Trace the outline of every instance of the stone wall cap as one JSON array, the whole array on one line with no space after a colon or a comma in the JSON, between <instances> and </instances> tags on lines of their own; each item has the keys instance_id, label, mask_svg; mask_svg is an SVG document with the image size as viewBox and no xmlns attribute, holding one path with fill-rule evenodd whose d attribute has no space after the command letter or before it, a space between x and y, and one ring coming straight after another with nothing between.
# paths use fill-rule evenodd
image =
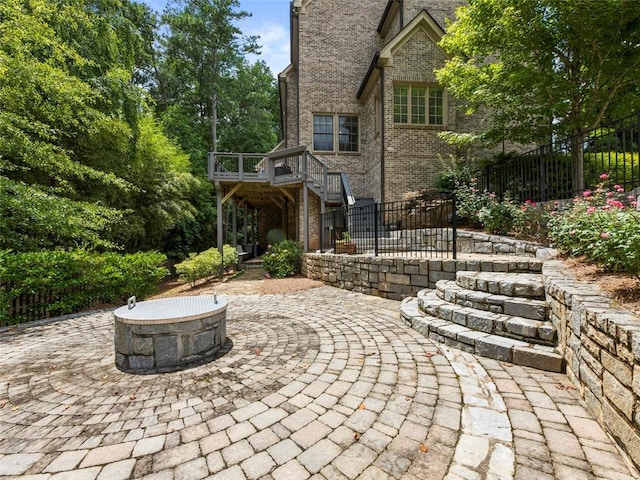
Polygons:
<instances>
[{"instance_id":1,"label":"stone wall cap","mask_svg":"<svg viewBox=\"0 0 640 480\"><path fill-rule=\"evenodd\" d=\"M225 310L228 302L224 299L219 298L215 304L215 296L201 295L199 296L190 296L174 297L138 302L134 308L130 309L126 306L121 307L114 311L114 317L123 323L140 324L157 324L181 322L205 318Z\"/></svg>"}]
</instances>

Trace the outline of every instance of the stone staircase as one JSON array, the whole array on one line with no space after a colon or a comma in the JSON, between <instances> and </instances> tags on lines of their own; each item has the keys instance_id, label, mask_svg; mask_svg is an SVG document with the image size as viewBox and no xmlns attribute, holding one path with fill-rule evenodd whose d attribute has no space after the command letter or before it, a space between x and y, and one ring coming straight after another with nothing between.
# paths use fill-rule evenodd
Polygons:
<instances>
[{"instance_id":1,"label":"stone staircase","mask_svg":"<svg viewBox=\"0 0 640 480\"><path fill-rule=\"evenodd\" d=\"M557 339L556 329L549 320L549 308L545 300L545 292L542 277L539 273L457 271L455 280L439 280L434 290L421 290L416 297L404 299L401 305L401 317L416 330L437 341L478 355L516 364L557 372L563 369L562 357L555 350Z\"/></svg>"}]
</instances>

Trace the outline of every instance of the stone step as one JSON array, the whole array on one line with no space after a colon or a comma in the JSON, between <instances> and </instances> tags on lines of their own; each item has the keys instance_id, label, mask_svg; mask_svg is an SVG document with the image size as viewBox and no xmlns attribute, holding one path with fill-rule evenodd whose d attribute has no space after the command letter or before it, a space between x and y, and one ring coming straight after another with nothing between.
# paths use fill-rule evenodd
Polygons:
<instances>
[{"instance_id":1,"label":"stone step","mask_svg":"<svg viewBox=\"0 0 640 480\"><path fill-rule=\"evenodd\" d=\"M534 344L485 332L477 331L461 325L429 315L420 308L420 298L407 298L401 304L401 316L413 329L436 341L478 355L515 364L532 367L547 371L558 372L563 371L563 359L552 347Z\"/></svg>"},{"instance_id":2,"label":"stone step","mask_svg":"<svg viewBox=\"0 0 640 480\"><path fill-rule=\"evenodd\" d=\"M514 297L532 298L541 300L545 299L545 290L541 274L525 273L478 272L476 271L458 271L456 274L456 283L461 287L471 290Z\"/></svg>"},{"instance_id":3,"label":"stone step","mask_svg":"<svg viewBox=\"0 0 640 480\"><path fill-rule=\"evenodd\" d=\"M503 314L525 318L538 321L548 321L549 317L549 307L546 301L529 298L513 297L481 291L470 290L460 286L455 281L447 280L441 280L436 283L436 293L437 297L444 301L479 310L489 311L493 313Z\"/></svg>"},{"instance_id":4,"label":"stone step","mask_svg":"<svg viewBox=\"0 0 640 480\"><path fill-rule=\"evenodd\" d=\"M419 310L425 314L440 319L480 332L497 335L536 344L554 346L557 340L557 331L551 322L537 320L472 308L449 302L438 297L437 291L421 290L417 297Z\"/></svg>"}]
</instances>

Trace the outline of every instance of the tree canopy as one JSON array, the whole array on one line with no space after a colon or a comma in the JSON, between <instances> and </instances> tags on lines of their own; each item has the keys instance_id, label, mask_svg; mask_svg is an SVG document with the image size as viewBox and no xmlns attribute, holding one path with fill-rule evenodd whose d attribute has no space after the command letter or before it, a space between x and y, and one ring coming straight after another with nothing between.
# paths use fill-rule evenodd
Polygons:
<instances>
[{"instance_id":1,"label":"tree canopy","mask_svg":"<svg viewBox=\"0 0 640 480\"><path fill-rule=\"evenodd\" d=\"M254 38L243 38L235 22L247 14L239 11L237 0L193 0L173 3L162 18L169 27L160 43L156 15L146 6L130 0L58 0L53 9L50 0L5 0L0 3L0 192L2 215L0 247L20 251L56 248L122 249L126 250L163 249L182 255L192 249L205 249L213 243L213 187L207 182L205 168L211 128L211 92L220 92L222 117L220 135L228 149L240 149L249 143L268 149L275 144L276 121L268 114L250 109L272 108L275 87L265 64L248 65L242 55L256 49ZM250 116L259 127L237 132L237 123Z\"/></svg>"},{"instance_id":2,"label":"tree canopy","mask_svg":"<svg viewBox=\"0 0 640 480\"><path fill-rule=\"evenodd\" d=\"M481 136L487 142L496 143L506 139L524 143L548 141L552 134L565 134L580 137L585 131L595 127L608 114L622 115L640 106L638 92L640 77L640 9L636 0L476 0L456 10L456 21L447 25L447 32L440 44L451 56L444 67L437 72L437 78L452 94L466 100L469 114L484 106L489 107L491 114Z\"/></svg>"}]
</instances>

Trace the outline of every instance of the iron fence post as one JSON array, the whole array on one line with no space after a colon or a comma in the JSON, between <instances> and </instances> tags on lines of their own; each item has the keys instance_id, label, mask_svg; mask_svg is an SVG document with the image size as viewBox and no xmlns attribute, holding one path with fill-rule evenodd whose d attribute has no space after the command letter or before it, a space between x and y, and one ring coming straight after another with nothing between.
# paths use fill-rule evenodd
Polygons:
<instances>
[{"instance_id":1,"label":"iron fence post","mask_svg":"<svg viewBox=\"0 0 640 480\"><path fill-rule=\"evenodd\" d=\"M454 191L452 194L452 251L453 259L456 260L457 256L457 223L456 216L457 218L456 205L456 195Z\"/></svg>"},{"instance_id":2,"label":"iron fence post","mask_svg":"<svg viewBox=\"0 0 640 480\"><path fill-rule=\"evenodd\" d=\"M332 225L333 227L331 237L331 246L333 250L335 254L336 242L335 244L336 236L336 209L334 208L332 212Z\"/></svg>"},{"instance_id":3,"label":"iron fence post","mask_svg":"<svg viewBox=\"0 0 640 480\"><path fill-rule=\"evenodd\" d=\"M374 213L373 217L374 227L374 256L378 256L378 246L379 248L378 241L378 205L379 204L375 203L373 205L374 209L373 213Z\"/></svg>"}]
</instances>

